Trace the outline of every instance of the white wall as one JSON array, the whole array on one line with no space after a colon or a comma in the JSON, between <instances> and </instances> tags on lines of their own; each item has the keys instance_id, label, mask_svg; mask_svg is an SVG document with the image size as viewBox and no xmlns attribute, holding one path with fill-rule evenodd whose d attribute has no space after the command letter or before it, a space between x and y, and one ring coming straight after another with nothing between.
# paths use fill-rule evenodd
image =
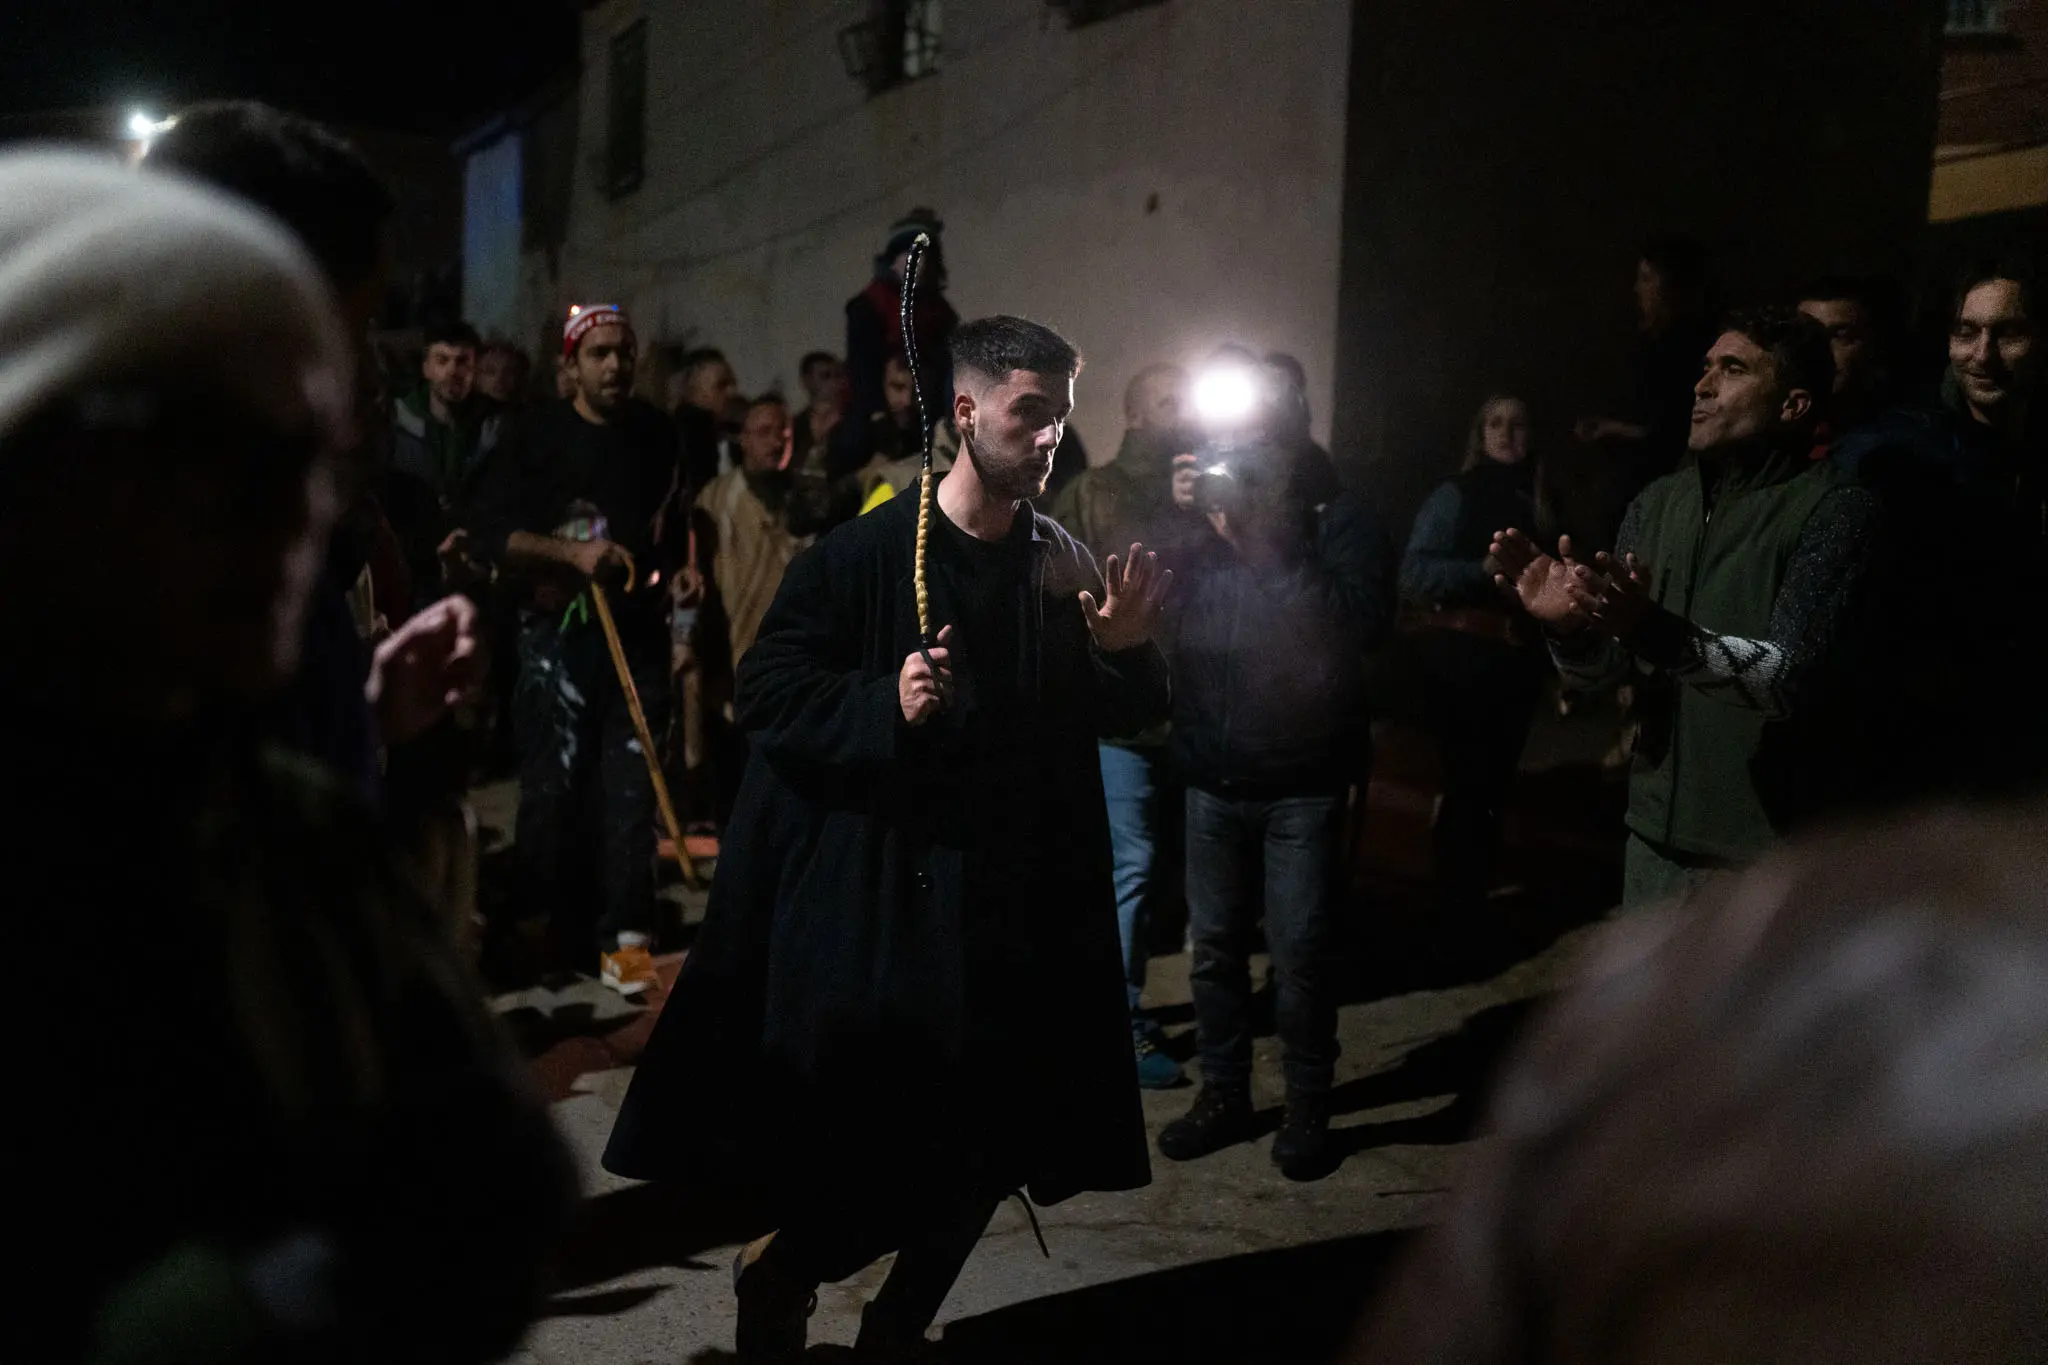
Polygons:
<instances>
[{"instance_id":1,"label":"white wall","mask_svg":"<svg viewBox=\"0 0 2048 1365\"><path fill-rule=\"evenodd\" d=\"M527 319L521 316L520 301L523 193L522 187L523 135L515 129L486 146L470 152L464 162L463 316L488 336L511 336L524 343L528 341Z\"/></svg>"},{"instance_id":2,"label":"white wall","mask_svg":"<svg viewBox=\"0 0 2048 1365\"><path fill-rule=\"evenodd\" d=\"M1121 429L1120 390L1136 368L1157 359L1197 360L1223 339L1296 352L1307 366L1318 429L1326 433L1336 329L1350 0L1176 0L1074 31L1040 0L944 0L941 73L872 99L842 69L836 34L866 13L864 0L609 0L585 14L578 174L557 300L616 297L636 311L643 337L722 346L746 387L796 390L795 361L808 348L843 349L843 302L864 284L889 222L912 205L929 204L943 216L952 300L963 316L1015 311L1059 327L1088 356L1075 423L1098 460L1112 455ZM646 182L615 203L600 191L610 37L644 14L650 21Z\"/></svg>"}]
</instances>

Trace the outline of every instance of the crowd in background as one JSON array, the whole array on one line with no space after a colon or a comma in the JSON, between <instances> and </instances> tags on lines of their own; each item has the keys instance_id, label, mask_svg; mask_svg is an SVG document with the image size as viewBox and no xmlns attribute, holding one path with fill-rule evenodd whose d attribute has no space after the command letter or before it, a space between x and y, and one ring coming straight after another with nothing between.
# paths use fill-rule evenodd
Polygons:
<instances>
[{"instance_id":1,"label":"crowd in background","mask_svg":"<svg viewBox=\"0 0 2048 1365\"><path fill-rule=\"evenodd\" d=\"M0 296L0 321L74 328L68 347L34 353L1 327L0 371L42 377L0 390L9 573L57 569L42 510L80 505L78 450L103 471L102 563L14 610L41 645L7 669L25 768L50 798L16 851L98 904L156 907L121 923L163 991L213 981L206 1016L149 1040L102 1039L128 1081L59 1136L107 1143L140 1106L200 1112L164 1086L196 1086L220 1111L147 1155L160 1183L148 1211L72 1209L73 1224L126 1229L44 1272L56 1358L160 1324L151 1296L181 1283L254 1338L351 1326L379 1358L478 1359L505 1347L537 1293L537 1251L562 1216L564 1156L491 1039L458 958L474 917L474 849L459 797L478 769L503 761L519 773L519 918L547 924L556 961L638 996L655 982L657 785L665 776L697 833L719 828L748 744L732 720L742 666L787 567L822 534L913 490L927 438L940 471L965 457L941 396L951 394L942 224L922 210L893 225L847 309L845 353L801 357L802 397L746 390L720 351L692 349L646 399L647 337L602 299L579 304L547 358L448 319L426 328L416 362L370 361L366 327L390 197L350 148L314 125L246 104L188 110L135 170L21 157L0 171L0 253L50 251L39 290ZM1723 316L1704 251L1670 239L1648 244L1635 268L1640 335L1612 409L1567 429L1514 393L1487 394L1404 540L1311 437L1305 375L1292 357L1225 347L1196 375L1162 362L1126 378L1121 446L1097 466L1068 431L1037 507L1102 562L1142 541L1175 575L1164 648L1174 685L1171 723L1100 743L1136 1071L1147 1087L1184 1083L1141 1005L1151 917L1175 894L1186 899L1201 1090L1158 1147L1184 1161L1251 1138L1252 948L1263 924L1289 1098L1273 1161L1292 1179L1323 1175L1337 1038L1333 923L1373 755L1372 656L1399 637L1421 671L1445 784L1434 822L1436 921L1451 942L1482 920L1529 722L1549 695L1565 710L1621 690L1629 787L1624 905L1660 903L1750 864L1814 821L1932 799L2022 794L2048 766L2039 575L2048 538L2036 276L2022 263L1974 268L1945 303L1946 362L1925 366L1894 289L1848 278ZM152 886L75 848L74 828L147 828ZM1491 1283L1497 1248L1439 1271L1498 1310L1473 1330L1512 1334L1521 1299ZM907 251L920 232L935 239L908 357L898 311ZM152 266L177 285L116 316L97 285ZM339 776L374 821L259 747L268 737ZM361 1192L430 1182L435 1218L399 1218ZM1658 976L1605 1027L1636 1028L1679 982ZM1567 1124L1622 1123L1589 1097L1579 1117L1529 1120L1526 1146ZM333 914L281 930L263 905L310 897ZM375 1333L417 1311L449 1332L399 1345ZM67 601L149 590L107 621ZM1791 932L1740 952L1827 957ZM1547 1065L1575 1035L1601 1020L1585 1010L1558 1023ZM1816 879L1798 862L1768 889L1779 903ZM2038 882L2009 912L2040 940ZM2039 858L2001 827L1984 853ZM1519 1190L1527 1172L1505 1164L1486 1178ZM1700 1064L1668 1039L1652 1059ZM51 735L95 735L83 757ZM154 336L186 327L174 356Z\"/></svg>"}]
</instances>

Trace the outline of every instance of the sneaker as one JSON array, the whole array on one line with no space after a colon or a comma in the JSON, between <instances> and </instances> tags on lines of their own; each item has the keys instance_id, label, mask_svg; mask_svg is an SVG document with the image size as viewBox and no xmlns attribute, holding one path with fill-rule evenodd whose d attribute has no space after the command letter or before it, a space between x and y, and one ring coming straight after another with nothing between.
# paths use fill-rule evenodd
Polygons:
<instances>
[{"instance_id":1,"label":"sneaker","mask_svg":"<svg viewBox=\"0 0 2048 1365\"><path fill-rule=\"evenodd\" d=\"M1177 1088L1183 1084L1185 1079L1180 1063L1160 1049L1152 1037L1140 1034L1134 1040L1138 1081L1141 1088L1161 1090Z\"/></svg>"},{"instance_id":2,"label":"sneaker","mask_svg":"<svg viewBox=\"0 0 2048 1365\"><path fill-rule=\"evenodd\" d=\"M651 953L645 946L633 944L620 946L614 953L601 953L600 976L604 985L629 998L640 995L656 985L658 981Z\"/></svg>"},{"instance_id":3,"label":"sneaker","mask_svg":"<svg viewBox=\"0 0 2048 1365\"><path fill-rule=\"evenodd\" d=\"M1290 1094L1286 1103L1284 1121L1272 1145L1271 1158L1287 1180L1313 1181L1331 1173L1333 1166L1328 1138L1328 1100L1326 1095Z\"/></svg>"},{"instance_id":4,"label":"sneaker","mask_svg":"<svg viewBox=\"0 0 2048 1365\"><path fill-rule=\"evenodd\" d=\"M775 1362L794 1361L802 1356L806 1343L808 1318L817 1310L816 1290L793 1282L772 1263L764 1264L761 1258L774 1238L772 1233L744 1246L735 1258L733 1275L738 1314L735 1338L736 1355L743 1361Z\"/></svg>"},{"instance_id":5,"label":"sneaker","mask_svg":"<svg viewBox=\"0 0 2048 1365\"><path fill-rule=\"evenodd\" d=\"M1241 1088L1226 1090L1205 1082L1187 1114L1165 1126L1158 1138L1159 1152L1170 1160L1185 1161L1201 1157L1246 1139L1252 1135L1253 1119L1248 1090Z\"/></svg>"}]
</instances>

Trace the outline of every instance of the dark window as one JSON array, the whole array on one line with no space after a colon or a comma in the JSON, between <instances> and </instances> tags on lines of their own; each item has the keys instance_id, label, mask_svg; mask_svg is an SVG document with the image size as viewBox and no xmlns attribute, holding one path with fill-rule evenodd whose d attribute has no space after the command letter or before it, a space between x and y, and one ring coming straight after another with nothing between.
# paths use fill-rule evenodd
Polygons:
<instances>
[{"instance_id":1,"label":"dark window","mask_svg":"<svg viewBox=\"0 0 2048 1365\"><path fill-rule=\"evenodd\" d=\"M1947 0L1945 30L1947 34L1955 36L1979 36L2003 34L2005 30L2002 0Z\"/></svg>"},{"instance_id":2,"label":"dark window","mask_svg":"<svg viewBox=\"0 0 2048 1365\"><path fill-rule=\"evenodd\" d=\"M1050 6L1063 12L1069 28L1075 28L1161 3L1163 0L1046 0Z\"/></svg>"},{"instance_id":3,"label":"dark window","mask_svg":"<svg viewBox=\"0 0 2048 1365\"><path fill-rule=\"evenodd\" d=\"M870 18L843 29L838 36L841 56L849 75L865 84L871 93L880 93L901 83L937 73L941 52L941 0L870 0Z\"/></svg>"},{"instance_id":4,"label":"dark window","mask_svg":"<svg viewBox=\"0 0 2048 1365\"><path fill-rule=\"evenodd\" d=\"M639 188L644 174L647 55L647 21L643 18L613 37L610 50L604 191L615 199Z\"/></svg>"}]
</instances>

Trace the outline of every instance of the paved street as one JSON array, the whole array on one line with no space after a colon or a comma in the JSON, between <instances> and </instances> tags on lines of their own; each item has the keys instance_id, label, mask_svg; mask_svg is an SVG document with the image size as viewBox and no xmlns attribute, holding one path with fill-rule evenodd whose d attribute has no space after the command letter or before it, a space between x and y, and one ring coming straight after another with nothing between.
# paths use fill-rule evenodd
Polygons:
<instances>
[{"instance_id":1,"label":"paved street","mask_svg":"<svg viewBox=\"0 0 2048 1365\"><path fill-rule=\"evenodd\" d=\"M1353 971L1340 1021L1344 1049L1334 1107L1343 1165L1320 1183L1291 1184L1270 1166L1267 1138L1182 1166L1155 1157L1153 1185L1133 1194L1082 1197L1041 1213L1049 1260L1014 1201L1001 1210L940 1317L945 1339L967 1361L1106 1359L1183 1364L1328 1360L1405 1232L1427 1221L1449 1183L1477 1115L1480 1091L1517 1023L1566 976L1597 927L1612 852L1594 830L1613 798L1584 760L1603 731L1556 726L1564 747L1547 761L1541 751L1560 737L1538 730L1519 801L1506 874L1549 889L1501 896L1495 944L1481 954L1513 965L1438 975L1478 979L1432 987L1398 959L1423 927L1418 907L1429 807L1427 765L1408 769L1409 750L1383 751L1358 870L1358 906L1347 926ZM586 981L557 992L533 987L496 1001L556 1099L554 1114L580 1156L588 1199L547 1314L515 1359L525 1365L614 1365L730 1359L733 1325L730 1267L739 1232L669 1190L617 1180L596 1164L652 1015ZM861 1307L888 1269L884 1262L851 1283L823 1289L810 1335L824 1359L853 1340ZM1149 993L1180 1056L1194 1045L1184 955L1156 957ZM1260 1038L1255 1095L1271 1132L1281 1098L1276 1042ZM1193 1088L1144 1095L1148 1127L1154 1135L1192 1099ZM482 793L485 824L505 828L506 793ZM700 899L682 896L685 922L700 914Z\"/></svg>"}]
</instances>

